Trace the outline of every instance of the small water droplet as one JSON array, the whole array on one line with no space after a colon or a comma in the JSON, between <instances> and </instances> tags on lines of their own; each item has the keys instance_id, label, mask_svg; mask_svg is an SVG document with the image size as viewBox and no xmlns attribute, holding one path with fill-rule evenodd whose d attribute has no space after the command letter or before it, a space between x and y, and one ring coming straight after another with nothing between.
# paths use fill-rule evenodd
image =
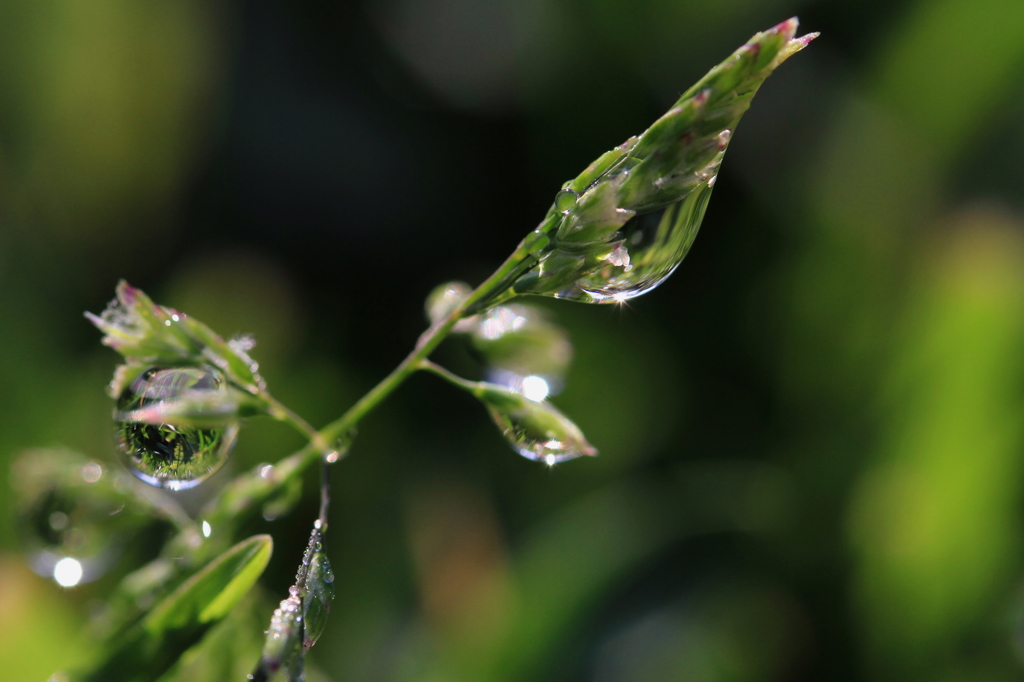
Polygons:
<instances>
[{"instance_id":1,"label":"small water droplet","mask_svg":"<svg viewBox=\"0 0 1024 682\"><path fill-rule=\"evenodd\" d=\"M268 464L261 467L259 471L260 476L265 479L268 479L272 476L274 469L273 465Z\"/></svg>"},{"instance_id":2,"label":"small water droplet","mask_svg":"<svg viewBox=\"0 0 1024 682\"><path fill-rule=\"evenodd\" d=\"M91 462L82 467L81 474L83 480L88 483L94 483L100 480L103 474L103 467L97 462Z\"/></svg>"},{"instance_id":3,"label":"small water droplet","mask_svg":"<svg viewBox=\"0 0 1024 682\"><path fill-rule=\"evenodd\" d=\"M556 195L554 202L554 207L556 211L564 215L569 213L576 205L579 197L578 193L569 189L561 189Z\"/></svg>"},{"instance_id":4,"label":"small water droplet","mask_svg":"<svg viewBox=\"0 0 1024 682\"><path fill-rule=\"evenodd\" d=\"M436 323L447 316L460 305L471 294L472 290L466 283L454 281L437 286L427 297L425 304L427 316L431 323Z\"/></svg>"},{"instance_id":5,"label":"small water droplet","mask_svg":"<svg viewBox=\"0 0 1024 682\"><path fill-rule=\"evenodd\" d=\"M210 537L212 532L212 528L208 521L204 520L201 525L202 529L202 533L204 537Z\"/></svg>"},{"instance_id":6,"label":"small water droplet","mask_svg":"<svg viewBox=\"0 0 1024 682\"><path fill-rule=\"evenodd\" d=\"M707 182L707 184L709 188L713 188L717 180L717 175L715 175L710 178Z\"/></svg>"},{"instance_id":7,"label":"small water droplet","mask_svg":"<svg viewBox=\"0 0 1024 682\"><path fill-rule=\"evenodd\" d=\"M551 464L589 455L596 455L597 451L588 442L578 427L548 403L537 403L530 401L521 408L489 409L492 418L515 451L526 458Z\"/></svg>"},{"instance_id":8,"label":"small water droplet","mask_svg":"<svg viewBox=\"0 0 1024 682\"><path fill-rule=\"evenodd\" d=\"M179 398L186 392L226 390L223 374L212 368L183 367L173 368L151 367L140 374L124 391L117 402L115 421L120 450L132 472L140 479L152 485L173 490L180 490L194 487L211 475L225 462L234 444L238 430L238 423L203 429L165 424L153 424L117 419L117 415L123 415L160 402Z\"/></svg>"},{"instance_id":9,"label":"small water droplet","mask_svg":"<svg viewBox=\"0 0 1024 682\"><path fill-rule=\"evenodd\" d=\"M56 531L63 531L67 526L68 520L68 516L64 513L60 511L55 511L49 515L49 524L52 529Z\"/></svg>"},{"instance_id":10,"label":"small water droplet","mask_svg":"<svg viewBox=\"0 0 1024 682\"><path fill-rule=\"evenodd\" d=\"M338 461L339 457L339 453L336 451L332 451L326 455L325 459L326 459L327 463L332 464Z\"/></svg>"}]
</instances>

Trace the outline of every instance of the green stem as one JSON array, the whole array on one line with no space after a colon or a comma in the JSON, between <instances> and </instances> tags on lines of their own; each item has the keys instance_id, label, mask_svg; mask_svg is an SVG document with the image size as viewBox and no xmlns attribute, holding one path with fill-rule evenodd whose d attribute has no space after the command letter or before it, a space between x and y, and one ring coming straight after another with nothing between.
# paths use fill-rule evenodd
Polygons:
<instances>
[{"instance_id":1,"label":"green stem","mask_svg":"<svg viewBox=\"0 0 1024 682\"><path fill-rule=\"evenodd\" d=\"M530 265L531 255L522 241L513 254L459 306L446 317L438 321L422 334L412 352L387 376L357 402L340 418L324 427L319 433L328 443L351 432L359 422L412 374L423 367L423 362L447 336L459 320L478 303L484 302L507 284L507 280L526 266Z\"/></svg>"},{"instance_id":2,"label":"green stem","mask_svg":"<svg viewBox=\"0 0 1024 682\"><path fill-rule=\"evenodd\" d=\"M476 387L475 383L458 376L449 370L426 359L420 361L420 369L428 371L436 375L463 390L473 393Z\"/></svg>"},{"instance_id":3,"label":"green stem","mask_svg":"<svg viewBox=\"0 0 1024 682\"><path fill-rule=\"evenodd\" d=\"M307 438L313 448L322 453L327 453L333 450L329 440L325 440L322 435L299 415L264 390L260 395L267 405L271 416L290 425Z\"/></svg>"}]
</instances>

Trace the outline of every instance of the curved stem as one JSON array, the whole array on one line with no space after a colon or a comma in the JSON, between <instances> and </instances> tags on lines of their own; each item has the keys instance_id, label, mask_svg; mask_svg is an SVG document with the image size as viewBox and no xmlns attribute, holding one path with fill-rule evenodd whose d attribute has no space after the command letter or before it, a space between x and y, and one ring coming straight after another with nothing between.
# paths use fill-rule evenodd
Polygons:
<instances>
[{"instance_id":1,"label":"curved stem","mask_svg":"<svg viewBox=\"0 0 1024 682\"><path fill-rule=\"evenodd\" d=\"M479 303L483 303L503 286L507 286L507 280L528 264L531 256L522 241L512 255L459 306L448 315L433 325L422 334L413 350L394 370L358 401L340 418L324 427L319 433L326 441L330 442L351 432L363 417L371 411L412 374L422 368L422 363L450 333L455 324Z\"/></svg>"},{"instance_id":2,"label":"curved stem","mask_svg":"<svg viewBox=\"0 0 1024 682\"><path fill-rule=\"evenodd\" d=\"M445 368L427 359L420 360L420 368L436 375L461 389L472 393L476 384L457 375Z\"/></svg>"},{"instance_id":3,"label":"curved stem","mask_svg":"<svg viewBox=\"0 0 1024 682\"><path fill-rule=\"evenodd\" d=\"M271 416L290 425L307 438L312 446L324 454L333 450L329 440L325 439L318 431L299 415L264 390L260 393L262 398L267 404Z\"/></svg>"}]
</instances>

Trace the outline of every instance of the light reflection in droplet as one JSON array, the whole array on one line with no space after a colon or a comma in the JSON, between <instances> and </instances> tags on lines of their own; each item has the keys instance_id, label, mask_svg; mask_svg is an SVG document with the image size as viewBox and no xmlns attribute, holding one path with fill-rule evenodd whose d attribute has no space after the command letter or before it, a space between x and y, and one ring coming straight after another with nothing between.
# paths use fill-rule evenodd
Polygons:
<instances>
[{"instance_id":1,"label":"light reflection in droplet","mask_svg":"<svg viewBox=\"0 0 1024 682\"><path fill-rule=\"evenodd\" d=\"M332 464L338 461L339 457L339 452L333 451L326 455L325 459L326 459L327 463Z\"/></svg>"},{"instance_id":2,"label":"light reflection in droplet","mask_svg":"<svg viewBox=\"0 0 1024 682\"><path fill-rule=\"evenodd\" d=\"M522 379L522 392L525 397L534 401L542 401L550 394L550 388L548 382L543 378L539 376L528 376Z\"/></svg>"},{"instance_id":3,"label":"light reflection in droplet","mask_svg":"<svg viewBox=\"0 0 1024 682\"><path fill-rule=\"evenodd\" d=\"M103 476L103 468L98 462L90 462L82 467L81 476L84 481L88 483L95 483Z\"/></svg>"},{"instance_id":4,"label":"light reflection in droplet","mask_svg":"<svg viewBox=\"0 0 1024 682\"><path fill-rule=\"evenodd\" d=\"M67 514L56 510L55 512L51 513L48 520L50 526L53 530L60 531L64 530L67 526L69 520Z\"/></svg>"},{"instance_id":5,"label":"light reflection in droplet","mask_svg":"<svg viewBox=\"0 0 1024 682\"><path fill-rule=\"evenodd\" d=\"M478 335L487 340L495 340L510 332L518 331L527 322L527 318L521 315L511 307L499 307L490 311L480 324L477 331Z\"/></svg>"},{"instance_id":6,"label":"light reflection in droplet","mask_svg":"<svg viewBox=\"0 0 1024 682\"><path fill-rule=\"evenodd\" d=\"M260 468L260 476L265 479L269 479L272 474L274 469L273 465L268 464Z\"/></svg>"},{"instance_id":7,"label":"light reflection in droplet","mask_svg":"<svg viewBox=\"0 0 1024 682\"><path fill-rule=\"evenodd\" d=\"M56 582L63 587L72 587L78 584L81 580L83 576L83 569L82 565L77 559L66 557L57 562L54 566L53 573L53 577Z\"/></svg>"},{"instance_id":8,"label":"light reflection in droplet","mask_svg":"<svg viewBox=\"0 0 1024 682\"><path fill-rule=\"evenodd\" d=\"M210 537L212 530L212 528L208 521L203 520L202 523L202 533L204 537Z\"/></svg>"}]
</instances>

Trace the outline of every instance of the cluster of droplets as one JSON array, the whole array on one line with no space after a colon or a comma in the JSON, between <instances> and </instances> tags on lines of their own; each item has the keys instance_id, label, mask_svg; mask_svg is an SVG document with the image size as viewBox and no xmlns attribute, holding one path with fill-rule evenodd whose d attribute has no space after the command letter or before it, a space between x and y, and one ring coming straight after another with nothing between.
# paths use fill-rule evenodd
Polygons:
<instances>
[{"instance_id":1,"label":"cluster of droplets","mask_svg":"<svg viewBox=\"0 0 1024 682\"><path fill-rule=\"evenodd\" d=\"M297 571L296 582L303 587L303 597L302 601L305 624L303 638L303 649L307 650L314 645L323 632L334 596L334 574L324 548L319 519L317 520L308 546L303 556L302 563Z\"/></svg>"},{"instance_id":2,"label":"cluster of droplets","mask_svg":"<svg viewBox=\"0 0 1024 682\"><path fill-rule=\"evenodd\" d=\"M135 475L148 484L173 490L188 489L199 484L222 466L233 448L238 432L238 422L230 422L201 428L183 423L160 423L159 414L162 406L186 399L195 399L227 391L223 373L211 367L154 367L143 370L123 390L117 401L115 415L117 442L124 461Z\"/></svg>"},{"instance_id":3,"label":"cluster of droplets","mask_svg":"<svg viewBox=\"0 0 1024 682\"><path fill-rule=\"evenodd\" d=\"M290 680L304 680L304 655L316 642L324 630L334 595L334 575L324 549L321 521L317 520L297 571L295 584L289 588L289 596L280 602L272 617L266 636L262 655L256 670L247 677L255 682L264 682L279 670L286 669Z\"/></svg>"}]
</instances>

